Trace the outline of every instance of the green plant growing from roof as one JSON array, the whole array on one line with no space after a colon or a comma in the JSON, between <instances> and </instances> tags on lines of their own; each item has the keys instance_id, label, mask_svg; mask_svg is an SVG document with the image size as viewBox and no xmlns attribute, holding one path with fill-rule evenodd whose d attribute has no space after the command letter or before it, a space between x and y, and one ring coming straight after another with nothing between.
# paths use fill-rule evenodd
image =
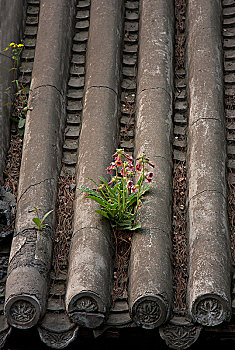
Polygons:
<instances>
[{"instance_id":1,"label":"green plant growing from roof","mask_svg":"<svg viewBox=\"0 0 235 350\"><path fill-rule=\"evenodd\" d=\"M13 67L8 71L14 71L14 79L10 82L13 84L6 89L7 93L13 88L14 91L16 91L13 95L12 102L7 102L4 106L8 105L12 105L14 108L14 112L15 116L11 118L14 122L16 122L18 126L19 134L21 137L24 135L24 131L27 111L28 111L27 102L28 102L28 98L27 94L30 89L24 87L23 80L19 81L17 77L19 68L25 68L23 67L19 67L20 62L20 58L24 45L22 42L19 44L12 42L3 51L10 51L12 62L13 60Z\"/></svg>"},{"instance_id":2,"label":"green plant growing from roof","mask_svg":"<svg viewBox=\"0 0 235 350\"><path fill-rule=\"evenodd\" d=\"M140 207L147 202L142 200L142 198L147 191L149 191L153 178L153 173L150 168L154 169L155 166L144 154L138 157L134 167L133 158L129 154L125 153L123 149L117 149L113 156L114 160L107 169L107 174L112 174L112 170L114 173L110 182L100 176L101 184L97 184L93 179L89 179L97 186L95 190L84 186L78 187L79 190L87 193L87 197L97 202L101 208L94 211L109 220L114 230L129 230L133 231L141 228L141 223L136 221L137 213ZM138 180L135 185L133 179L136 174L138 178Z\"/></svg>"},{"instance_id":3,"label":"green plant growing from roof","mask_svg":"<svg viewBox=\"0 0 235 350\"><path fill-rule=\"evenodd\" d=\"M40 219L39 210L40 210L38 206L35 206L31 211L31 212L35 212L36 214L36 218L35 216L32 220L34 224L34 226L37 230L42 231L46 226L47 228L48 224L43 222L45 221L45 219L54 211L52 210L48 211L43 217L44 218Z\"/></svg>"}]
</instances>

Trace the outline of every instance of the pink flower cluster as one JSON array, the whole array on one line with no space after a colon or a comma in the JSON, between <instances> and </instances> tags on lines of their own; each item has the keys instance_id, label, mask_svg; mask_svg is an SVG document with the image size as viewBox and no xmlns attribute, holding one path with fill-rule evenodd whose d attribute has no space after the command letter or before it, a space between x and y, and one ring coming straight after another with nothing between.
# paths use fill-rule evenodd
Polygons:
<instances>
[{"instance_id":1,"label":"pink flower cluster","mask_svg":"<svg viewBox=\"0 0 235 350\"><path fill-rule=\"evenodd\" d=\"M127 187L132 193L136 193L138 190L138 186L134 186L132 179L134 175L134 171L138 172L142 172L143 178L144 179L146 183L151 183L153 179L153 172L147 170L146 164L147 165L148 165L154 169L155 168L155 164L151 163L144 155L136 159L138 160L134 168L133 161L133 157L126 153L122 149L118 149L116 153L113 155L114 159L114 160L107 169L107 174L111 175L111 171L114 170L116 171L116 176L120 173L123 178L124 176L127 180ZM112 179L111 181L109 184L112 184Z\"/></svg>"}]
</instances>

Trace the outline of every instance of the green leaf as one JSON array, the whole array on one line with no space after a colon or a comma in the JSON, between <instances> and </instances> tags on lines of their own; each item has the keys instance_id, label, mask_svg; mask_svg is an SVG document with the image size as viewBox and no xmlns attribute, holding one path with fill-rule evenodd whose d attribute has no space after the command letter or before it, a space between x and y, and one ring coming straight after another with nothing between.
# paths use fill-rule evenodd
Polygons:
<instances>
[{"instance_id":1,"label":"green leaf","mask_svg":"<svg viewBox=\"0 0 235 350\"><path fill-rule=\"evenodd\" d=\"M108 182L104 177L100 176L99 177L102 181L103 183L108 184Z\"/></svg>"},{"instance_id":2,"label":"green leaf","mask_svg":"<svg viewBox=\"0 0 235 350\"><path fill-rule=\"evenodd\" d=\"M31 210L29 211L34 212L36 212L40 209L38 208L40 207L36 206Z\"/></svg>"},{"instance_id":3,"label":"green leaf","mask_svg":"<svg viewBox=\"0 0 235 350\"><path fill-rule=\"evenodd\" d=\"M41 227L41 222L39 218L33 218L32 221L36 224L38 228Z\"/></svg>"},{"instance_id":4,"label":"green leaf","mask_svg":"<svg viewBox=\"0 0 235 350\"><path fill-rule=\"evenodd\" d=\"M25 125L26 120L25 119L20 117L18 124L18 128L20 129L24 127Z\"/></svg>"},{"instance_id":5,"label":"green leaf","mask_svg":"<svg viewBox=\"0 0 235 350\"><path fill-rule=\"evenodd\" d=\"M129 230L133 231L141 228L141 223L139 222L137 223L131 228Z\"/></svg>"},{"instance_id":6,"label":"green leaf","mask_svg":"<svg viewBox=\"0 0 235 350\"><path fill-rule=\"evenodd\" d=\"M151 184L143 184L143 185L140 190L140 196L141 196L147 192L147 190L148 192L151 186Z\"/></svg>"},{"instance_id":7,"label":"green leaf","mask_svg":"<svg viewBox=\"0 0 235 350\"><path fill-rule=\"evenodd\" d=\"M118 207L118 203L116 201L115 203L111 202L111 204L109 201L109 206L110 210L114 210Z\"/></svg>"},{"instance_id":8,"label":"green leaf","mask_svg":"<svg viewBox=\"0 0 235 350\"><path fill-rule=\"evenodd\" d=\"M90 198L100 204L101 206L106 207L107 203L108 202L106 202L102 199L99 197L94 196L92 195L88 195L87 198Z\"/></svg>"},{"instance_id":9,"label":"green leaf","mask_svg":"<svg viewBox=\"0 0 235 350\"><path fill-rule=\"evenodd\" d=\"M119 222L118 224L120 227L129 226L133 223L132 222L131 220L128 220L124 222Z\"/></svg>"},{"instance_id":10,"label":"green leaf","mask_svg":"<svg viewBox=\"0 0 235 350\"><path fill-rule=\"evenodd\" d=\"M48 216L49 215L54 211L52 210L51 210L47 212L44 216L41 222L41 225L44 221Z\"/></svg>"},{"instance_id":11,"label":"green leaf","mask_svg":"<svg viewBox=\"0 0 235 350\"><path fill-rule=\"evenodd\" d=\"M115 186L112 189L111 185L108 185L108 181L104 178L101 175L100 178L105 186L106 190L111 194L117 198L117 196L115 192L116 192L117 189L119 193L120 190L119 187L121 183L119 182L117 182Z\"/></svg>"},{"instance_id":12,"label":"green leaf","mask_svg":"<svg viewBox=\"0 0 235 350\"><path fill-rule=\"evenodd\" d=\"M127 200L127 205L126 203L127 207L128 208L132 206L133 208L136 204L137 200L137 196L135 193L130 199L130 195L129 198Z\"/></svg>"},{"instance_id":13,"label":"green leaf","mask_svg":"<svg viewBox=\"0 0 235 350\"><path fill-rule=\"evenodd\" d=\"M97 187L99 187L99 183L98 185L93 179L88 177L88 179L92 181Z\"/></svg>"},{"instance_id":14,"label":"green leaf","mask_svg":"<svg viewBox=\"0 0 235 350\"><path fill-rule=\"evenodd\" d=\"M45 228L45 227L50 225L46 224L43 224L42 226L41 224L41 229Z\"/></svg>"},{"instance_id":15,"label":"green leaf","mask_svg":"<svg viewBox=\"0 0 235 350\"><path fill-rule=\"evenodd\" d=\"M103 197L96 191L83 186L77 188L80 189L78 190L85 192L89 194L97 197L103 199Z\"/></svg>"},{"instance_id":16,"label":"green leaf","mask_svg":"<svg viewBox=\"0 0 235 350\"><path fill-rule=\"evenodd\" d=\"M93 211L103 216L108 219L109 219L109 218L108 214L104 211L98 209Z\"/></svg>"},{"instance_id":17,"label":"green leaf","mask_svg":"<svg viewBox=\"0 0 235 350\"><path fill-rule=\"evenodd\" d=\"M142 201L142 205L148 204L149 203L154 201L152 200L144 200L146 201Z\"/></svg>"},{"instance_id":18,"label":"green leaf","mask_svg":"<svg viewBox=\"0 0 235 350\"><path fill-rule=\"evenodd\" d=\"M24 89L20 89L17 93L16 91L15 95L19 95L23 92L29 91L32 89L26 88L22 88Z\"/></svg>"},{"instance_id":19,"label":"green leaf","mask_svg":"<svg viewBox=\"0 0 235 350\"><path fill-rule=\"evenodd\" d=\"M19 130L19 136L22 137L23 137L24 133L24 128L20 129Z\"/></svg>"}]
</instances>

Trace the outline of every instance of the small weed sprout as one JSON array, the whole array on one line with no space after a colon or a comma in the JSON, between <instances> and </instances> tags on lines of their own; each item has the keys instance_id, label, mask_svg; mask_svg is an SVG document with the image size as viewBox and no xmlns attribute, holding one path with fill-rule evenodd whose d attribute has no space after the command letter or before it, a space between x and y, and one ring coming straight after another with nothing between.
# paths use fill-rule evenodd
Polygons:
<instances>
[{"instance_id":1,"label":"small weed sprout","mask_svg":"<svg viewBox=\"0 0 235 350\"><path fill-rule=\"evenodd\" d=\"M19 134L22 137L24 134L24 130L27 112L28 108L27 106L28 98L27 93L31 90L25 87L23 81L19 81L17 78L18 74L18 69L24 67L19 67L21 54L24 47L24 43L17 44L12 41L3 51L10 51L13 62L13 67L8 71L14 71L14 78L11 82L13 86L10 86L6 89L7 93L13 88L14 91L16 91L13 95L12 102L7 102L4 106L8 105L12 105L14 108L13 114L15 115L11 119L18 124Z\"/></svg>"},{"instance_id":2,"label":"small weed sprout","mask_svg":"<svg viewBox=\"0 0 235 350\"><path fill-rule=\"evenodd\" d=\"M100 177L102 184L97 184L93 179L89 179L98 187L94 190L84 186L77 188L81 191L87 193L87 198L90 198L100 204L101 208L96 210L95 211L109 220L114 230L129 230L133 231L141 228L141 223L136 221L138 209L147 202L142 201L142 197L150 188L153 177L153 173L151 170L155 168L155 166L144 154L137 158L135 167L133 163L133 158L122 149L117 149L115 154L113 155L114 160L107 169L107 174L112 175L112 170L114 173L109 183L102 177ZM133 181L135 175L139 176L136 185Z\"/></svg>"},{"instance_id":3,"label":"small weed sprout","mask_svg":"<svg viewBox=\"0 0 235 350\"><path fill-rule=\"evenodd\" d=\"M34 207L31 211L31 212L35 212L37 216L32 219L33 223L35 224L34 227L38 229L36 230L42 231L42 229L43 229L47 226L49 225L47 223L43 224L43 223L48 216L49 215L54 211L52 210L48 211L43 217L41 220L39 214L39 210L40 210L38 206Z\"/></svg>"}]
</instances>

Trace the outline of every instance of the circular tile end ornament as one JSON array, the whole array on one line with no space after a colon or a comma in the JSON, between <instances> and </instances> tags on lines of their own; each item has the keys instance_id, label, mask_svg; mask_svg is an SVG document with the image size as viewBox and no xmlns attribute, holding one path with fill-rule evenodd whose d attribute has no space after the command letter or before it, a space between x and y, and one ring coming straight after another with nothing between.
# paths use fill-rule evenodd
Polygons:
<instances>
[{"instance_id":1,"label":"circular tile end ornament","mask_svg":"<svg viewBox=\"0 0 235 350\"><path fill-rule=\"evenodd\" d=\"M40 311L40 307L38 301L32 296L25 295L16 296L12 297L6 302L5 309L5 313L9 324L17 328L23 329L27 329L32 327L36 325L40 317L41 312Z\"/></svg>"},{"instance_id":2,"label":"circular tile end ornament","mask_svg":"<svg viewBox=\"0 0 235 350\"><path fill-rule=\"evenodd\" d=\"M168 313L168 306L162 298L158 296L144 296L137 299L132 308L132 318L136 324L141 326L146 329L151 329L155 328L159 326L166 321Z\"/></svg>"},{"instance_id":3,"label":"circular tile end ornament","mask_svg":"<svg viewBox=\"0 0 235 350\"><path fill-rule=\"evenodd\" d=\"M220 296L216 295L204 295L197 298L194 303L192 307L192 315L193 321L205 326L214 326L220 324L225 321L229 319L230 315L230 310L228 302Z\"/></svg>"}]
</instances>

